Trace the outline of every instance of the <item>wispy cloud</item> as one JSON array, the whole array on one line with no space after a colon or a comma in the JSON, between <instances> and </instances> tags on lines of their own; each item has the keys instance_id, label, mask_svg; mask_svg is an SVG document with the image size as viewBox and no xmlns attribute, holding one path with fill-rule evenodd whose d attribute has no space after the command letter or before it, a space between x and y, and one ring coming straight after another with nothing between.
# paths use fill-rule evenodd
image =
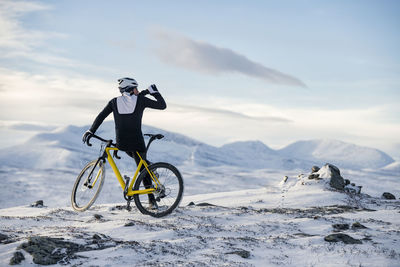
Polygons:
<instances>
[{"instance_id":1,"label":"wispy cloud","mask_svg":"<svg viewBox=\"0 0 400 267\"><path fill-rule=\"evenodd\" d=\"M11 60L18 59L41 64L45 66L51 66L73 68L75 69L79 67L87 69L93 69L109 71L108 67L90 65L68 57L64 56L60 53L54 51L50 46L48 41L57 39L66 40L70 37L64 33L38 30L26 27L22 22L23 17L34 12L40 13L52 9L52 6L37 2L26 1L0 0L0 59Z\"/></svg>"},{"instance_id":2,"label":"wispy cloud","mask_svg":"<svg viewBox=\"0 0 400 267\"><path fill-rule=\"evenodd\" d=\"M224 109L221 109L205 107L193 106L177 104L172 104L172 108L178 111L180 110L185 113L189 112L193 112L205 114L209 114L213 116L223 116L227 119L231 120L232 119L243 119L256 121L263 122L268 122L273 123L275 122L280 123L290 123L294 121L283 117L275 116L267 116L263 115L259 116L253 116L249 115L239 112L232 111Z\"/></svg>"},{"instance_id":3,"label":"wispy cloud","mask_svg":"<svg viewBox=\"0 0 400 267\"><path fill-rule=\"evenodd\" d=\"M71 75L43 74L39 75L20 71L15 71L6 69L0 67L0 120L39 120L54 123L72 123L85 120L89 121L106 104L106 100L110 99L116 95L118 91L115 84L106 82L100 79L92 78L85 76ZM109 89L115 86L115 90Z\"/></svg>"},{"instance_id":4,"label":"wispy cloud","mask_svg":"<svg viewBox=\"0 0 400 267\"><path fill-rule=\"evenodd\" d=\"M204 73L211 74L230 73L228 72L238 73L253 77L258 78L270 83L294 86L307 87L300 79L271 68L269 68L260 63L255 62L240 54L230 49L220 47L204 42L193 40L184 36L158 29L152 36L160 42L160 46L157 50L157 54L162 61L166 63Z\"/></svg>"},{"instance_id":5,"label":"wispy cloud","mask_svg":"<svg viewBox=\"0 0 400 267\"><path fill-rule=\"evenodd\" d=\"M33 47L34 47L41 43L44 39L49 37L51 34L33 30L28 30L23 27L20 22L20 17L21 17L28 13L42 11L50 9L50 7L46 5L38 3L25 1L11 1L5 0L0 2L0 48L20 51L31 51Z\"/></svg>"}]
</instances>

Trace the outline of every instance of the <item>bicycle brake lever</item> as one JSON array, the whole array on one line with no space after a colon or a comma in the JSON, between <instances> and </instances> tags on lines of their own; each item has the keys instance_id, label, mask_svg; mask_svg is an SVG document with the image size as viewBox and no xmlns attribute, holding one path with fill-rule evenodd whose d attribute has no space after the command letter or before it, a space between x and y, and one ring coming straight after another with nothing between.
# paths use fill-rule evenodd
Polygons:
<instances>
[{"instance_id":1,"label":"bicycle brake lever","mask_svg":"<svg viewBox=\"0 0 400 267\"><path fill-rule=\"evenodd\" d=\"M86 143L88 146L92 146L93 145L89 142L92 136L89 136L86 142Z\"/></svg>"}]
</instances>

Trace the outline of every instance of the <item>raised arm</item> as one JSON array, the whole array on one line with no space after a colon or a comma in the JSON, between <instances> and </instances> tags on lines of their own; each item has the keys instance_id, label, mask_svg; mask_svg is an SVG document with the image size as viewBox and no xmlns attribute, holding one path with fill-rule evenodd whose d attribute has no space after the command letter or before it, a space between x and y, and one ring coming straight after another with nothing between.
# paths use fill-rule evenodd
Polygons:
<instances>
[{"instance_id":1,"label":"raised arm","mask_svg":"<svg viewBox=\"0 0 400 267\"><path fill-rule=\"evenodd\" d=\"M161 110L166 109L167 106L165 101L164 99L159 92L156 86L154 84L150 86L149 87L144 94L148 93L147 92L151 94L156 100L152 100L146 97L144 98L145 100L145 107L147 107L155 109L159 109Z\"/></svg>"}]
</instances>

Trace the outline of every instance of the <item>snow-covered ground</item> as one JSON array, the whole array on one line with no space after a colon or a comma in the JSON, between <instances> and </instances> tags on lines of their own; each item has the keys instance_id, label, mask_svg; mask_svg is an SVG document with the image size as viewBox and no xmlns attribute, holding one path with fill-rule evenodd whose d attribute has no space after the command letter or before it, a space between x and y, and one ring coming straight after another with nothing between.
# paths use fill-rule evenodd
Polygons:
<instances>
[{"instance_id":1,"label":"snow-covered ground","mask_svg":"<svg viewBox=\"0 0 400 267\"><path fill-rule=\"evenodd\" d=\"M0 223L0 266L8 265L15 252L19 251L26 257L21 266L33 266L33 257L20 245L33 244L37 237L61 238L79 245L75 251L68 246L58 247L50 255L60 256L59 264L102 266L128 265L133 266L367 266L400 266L400 202L396 200L385 200L381 198L382 192L391 192L398 199L400 195L400 173L398 163L382 152L337 141L319 140L298 142L281 150L274 150L259 142L238 142L216 148L181 135L146 127L144 132L165 134L165 139L153 143L148 156L151 161L168 161L178 166L183 176L185 184L185 194L179 208L167 217L158 219L140 214L135 207L130 213L125 209L121 189L109 167L106 172L106 180L99 198L92 209L83 213L73 212L69 202L72 185L81 167L98 154L98 143L89 148L80 144L80 137L86 127L70 126L34 136L26 143L6 149L0 150ZM307 178L312 165L321 165L330 160L341 169L342 176L363 187L361 196L331 190L326 180L311 180ZM333 233L342 233L361 241L362 244L329 243L323 239ZM124 174L131 174L133 160L121 153L123 159L117 162ZM99 133L105 137L112 136L112 123L105 123ZM45 207L31 207L30 203L43 199ZM348 229L337 230L337 224L348 225ZM359 223L368 228L352 227L354 223ZM339 162L345 162L346 168L342 168Z\"/></svg>"},{"instance_id":2,"label":"snow-covered ground","mask_svg":"<svg viewBox=\"0 0 400 267\"><path fill-rule=\"evenodd\" d=\"M273 187L237 191L186 196L180 207L169 216L158 219L142 215L135 209L129 212L123 208L124 203L101 204L84 213L75 212L69 207L40 208L25 206L9 208L0 210L1 232L8 236L6 244L0 245L0 265L6 265L16 251L21 251L25 258L23 263L26 267L32 264L34 258L20 247L23 243L32 245L34 241L33 237L42 236L58 238L81 245L75 252L67 246L54 252L55 257L61 253L62 262L73 265L108 266L316 266L400 266L400 228L399 201L392 201L364 196L351 196L346 194L328 190L323 181L310 181L290 177L286 183L282 182ZM332 243L325 241L325 237L340 232L362 242L357 244ZM348 229L338 231L335 227L336 224L347 225ZM356 228L357 222L367 228ZM188 205L191 201L196 205Z\"/></svg>"}]
</instances>

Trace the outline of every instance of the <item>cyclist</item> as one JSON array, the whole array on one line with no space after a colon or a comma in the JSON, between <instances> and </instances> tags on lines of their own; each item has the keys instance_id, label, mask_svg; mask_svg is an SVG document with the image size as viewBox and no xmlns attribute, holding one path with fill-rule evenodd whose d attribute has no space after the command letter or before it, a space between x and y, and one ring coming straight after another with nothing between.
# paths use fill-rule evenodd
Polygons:
<instances>
[{"instance_id":1,"label":"cyclist","mask_svg":"<svg viewBox=\"0 0 400 267\"><path fill-rule=\"evenodd\" d=\"M134 158L137 164L141 161L136 153L136 150L145 161L146 159L146 148L141 128L142 124L142 118L144 109L148 107L150 108L162 110L166 108L166 104L163 98L154 84L150 85L146 90L139 92L138 88L138 84L136 80L131 78L122 78L118 80L119 85L118 87L122 95L109 101L105 108L100 112L94 121L90 129L85 132L82 138L83 143L87 143L90 138L96 131L107 116L112 112L114 117L116 137L116 142L118 149L126 152L129 156ZM157 208L157 204L153 194L149 194L149 203L153 208ZM146 188L150 187L152 183L150 177L146 177L143 181ZM149 94L157 100L153 100L144 96ZM142 165L141 171L144 167Z\"/></svg>"}]
</instances>

